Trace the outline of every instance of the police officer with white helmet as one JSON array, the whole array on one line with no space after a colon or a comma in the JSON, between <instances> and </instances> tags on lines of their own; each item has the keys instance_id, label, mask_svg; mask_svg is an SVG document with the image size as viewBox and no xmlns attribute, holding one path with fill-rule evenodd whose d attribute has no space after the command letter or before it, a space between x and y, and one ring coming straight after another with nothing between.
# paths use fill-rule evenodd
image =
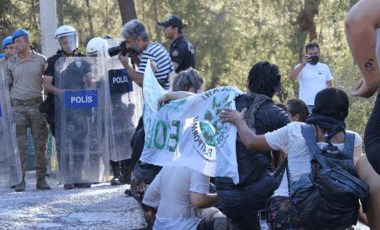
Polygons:
<instances>
[{"instance_id":1,"label":"police officer with white helmet","mask_svg":"<svg viewBox=\"0 0 380 230\"><path fill-rule=\"evenodd\" d=\"M53 136L56 137L55 122L55 95L61 94L62 90L54 86L55 69L55 65L58 60L62 57L79 56L85 56L78 52L78 34L76 30L72 26L68 25L63 25L56 29L55 38L58 40L60 47L56 54L47 59L47 65L44 71L43 76L43 85L45 90L48 94L47 98L43 104L44 105L40 107L40 111L45 114L50 125L50 129ZM64 185L64 189L71 189L75 187L86 188L90 187L90 184L79 184L75 186L73 184L69 183ZM59 164L60 164L60 153L58 145L58 142L56 142L57 148L57 152Z\"/></svg>"}]
</instances>

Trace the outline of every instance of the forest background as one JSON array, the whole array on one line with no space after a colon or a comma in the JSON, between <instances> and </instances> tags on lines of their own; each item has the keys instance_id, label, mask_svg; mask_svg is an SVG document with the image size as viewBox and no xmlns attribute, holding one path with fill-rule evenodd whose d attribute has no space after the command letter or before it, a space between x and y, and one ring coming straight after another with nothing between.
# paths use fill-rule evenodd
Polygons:
<instances>
[{"instance_id":1,"label":"forest background","mask_svg":"<svg viewBox=\"0 0 380 230\"><path fill-rule=\"evenodd\" d=\"M373 105L374 98L368 99L351 97L350 91L360 77L360 73L354 63L347 44L344 31L344 18L347 12L358 0L191 0L57 0L57 8L59 25L68 24L76 28L79 34L79 42L82 52L90 38L99 36L110 35L115 38L120 38L120 31L123 24L133 18L137 18L145 23L148 29L151 40L160 42L169 48L170 42L164 38L161 27L157 25L157 21L162 21L169 15L179 15L187 26L183 34L192 42L196 49L196 66L205 80L205 89L226 85L234 85L245 91L245 85L248 73L253 64L259 61L268 61L279 66L282 77L283 92L276 97L274 101L285 103L289 99L297 97L298 89L298 82L290 80L287 75L295 66L304 54L304 46L311 41L319 43L321 50L321 61L329 65L334 79L334 86L342 89L350 95L350 111L347 121L347 128L358 132L363 135L366 123ZM21 28L27 29L31 34L33 45L36 50L40 52L41 48L41 40L39 0L0 0L0 39L12 34L16 29Z\"/></svg>"}]
</instances>

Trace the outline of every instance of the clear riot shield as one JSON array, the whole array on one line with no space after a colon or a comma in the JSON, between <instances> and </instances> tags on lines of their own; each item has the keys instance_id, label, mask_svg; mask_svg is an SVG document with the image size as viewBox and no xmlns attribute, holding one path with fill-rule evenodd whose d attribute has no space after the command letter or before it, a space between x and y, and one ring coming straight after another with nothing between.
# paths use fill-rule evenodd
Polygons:
<instances>
[{"instance_id":1,"label":"clear riot shield","mask_svg":"<svg viewBox=\"0 0 380 230\"><path fill-rule=\"evenodd\" d=\"M132 150L130 145L131 139L135 131L135 128L142 113L142 90L137 84L128 77L126 72L119 60L118 56L110 57L106 53L102 55L107 57L107 61L106 68L107 68L110 98L111 111L110 128L110 139L111 155L110 157L112 161L119 161L129 159L131 158ZM118 46L119 43L111 39L107 39L108 45L110 47Z\"/></svg>"},{"instance_id":2,"label":"clear riot shield","mask_svg":"<svg viewBox=\"0 0 380 230\"><path fill-rule=\"evenodd\" d=\"M55 85L62 90L60 94L56 96L55 108L56 120L56 132L57 152L59 167L58 177L60 181L66 184L71 183L80 183L103 182L107 180L109 172L109 130L108 123L103 121L108 120L109 113L106 110L108 102L107 103L106 87L107 83L105 79L106 73L103 64L99 57L62 57L56 62L55 67L56 74Z\"/></svg>"},{"instance_id":3,"label":"clear riot shield","mask_svg":"<svg viewBox=\"0 0 380 230\"><path fill-rule=\"evenodd\" d=\"M22 177L22 173L16 136L15 125L13 121L12 111L10 102L10 98L6 76L2 69L0 67L0 147L0 186L5 187L11 186L17 184L21 181Z\"/></svg>"}]
</instances>

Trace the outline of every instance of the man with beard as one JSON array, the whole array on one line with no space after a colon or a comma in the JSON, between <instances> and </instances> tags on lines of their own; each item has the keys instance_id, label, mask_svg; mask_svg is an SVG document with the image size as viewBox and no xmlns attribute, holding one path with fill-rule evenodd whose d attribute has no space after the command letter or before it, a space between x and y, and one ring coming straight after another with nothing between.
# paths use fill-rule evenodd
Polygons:
<instances>
[{"instance_id":1,"label":"man with beard","mask_svg":"<svg viewBox=\"0 0 380 230\"><path fill-rule=\"evenodd\" d=\"M171 86L169 79L170 75L174 73L172 64L169 53L166 50L161 44L150 41L146 27L141 21L134 19L125 24L122 29L121 34L125 40L125 45L128 51L128 54L120 54L119 59L126 70L127 76L137 84L142 87L145 69L149 60L150 60L153 68L154 74L158 82L164 89L168 90ZM142 117L141 117L136 128L136 132L132 138L132 159L130 163L135 166L133 172L134 178L132 178L131 187L131 192L127 189L125 194L143 194L145 189L145 185L151 182L157 174L161 168L153 165L138 161L142 151L142 147L144 143L144 134L145 136ZM134 63L138 64L138 68L136 71L129 61L130 57ZM140 203L142 200L142 195L136 195L135 197Z\"/></svg>"},{"instance_id":2,"label":"man with beard","mask_svg":"<svg viewBox=\"0 0 380 230\"><path fill-rule=\"evenodd\" d=\"M128 55L119 54L119 58L121 62L125 68L128 76L140 86L142 86L143 80L143 75L149 58L155 64L154 73L160 85L165 89L169 89L170 86L169 81L169 76L173 71L173 66L169 55L165 48L161 44L154 42L150 42L147 30L144 24L140 20L133 19L126 23L123 28L121 33L125 40L126 47L127 49L140 55L138 58L134 57L133 59L138 65L138 71L134 70L132 66L129 62Z\"/></svg>"},{"instance_id":3,"label":"man with beard","mask_svg":"<svg viewBox=\"0 0 380 230\"><path fill-rule=\"evenodd\" d=\"M317 93L325 88L329 88L333 87L333 78L330 71L328 65L323 63L319 62L320 53L320 49L318 44L314 43L308 43L305 48L306 55L302 59L300 63L290 72L288 76L293 80L299 80L299 93L298 98L304 101L308 107L309 112L310 114L314 104L314 100Z\"/></svg>"}]
</instances>

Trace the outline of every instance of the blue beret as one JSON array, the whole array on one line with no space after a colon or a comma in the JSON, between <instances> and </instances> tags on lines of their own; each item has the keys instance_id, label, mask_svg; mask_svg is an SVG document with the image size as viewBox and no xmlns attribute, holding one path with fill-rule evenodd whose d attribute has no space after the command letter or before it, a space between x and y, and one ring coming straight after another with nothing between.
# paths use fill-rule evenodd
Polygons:
<instances>
[{"instance_id":1,"label":"blue beret","mask_svg":"<svg viewBox=\"0 0 380 230\"><path fill-rule=\"evenodd\" d=\"M3 38L2 45L2 49L3 49L7 46L11 44L13 44L12 36L10 36L6 37L4 40Z\"/></svg>"},{"instance_id":2,"label":"blue beret","mask_svg":"<svg viewBox=\"0 0 380 230\"><path fill-rule=\"evenodd\" d=\"M27 31L23 29L18 29L20 30L16 30L12 35L12 41L13 41L19 37L24 36L24 35L29 36L29 35L28 31Z\"/></svg>"}]
</instances>

